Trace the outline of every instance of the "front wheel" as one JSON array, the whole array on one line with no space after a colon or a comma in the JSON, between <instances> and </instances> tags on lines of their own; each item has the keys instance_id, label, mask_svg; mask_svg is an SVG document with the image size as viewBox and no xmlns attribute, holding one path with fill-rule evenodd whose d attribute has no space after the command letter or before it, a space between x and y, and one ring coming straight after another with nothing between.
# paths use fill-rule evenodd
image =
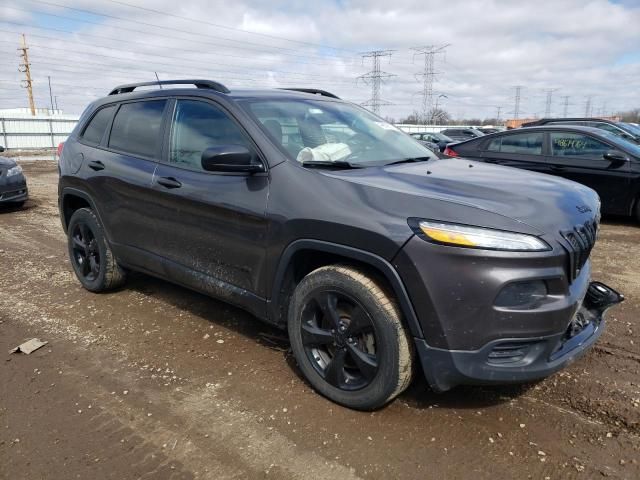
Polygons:
<instances>
[{"instance_id":1,"label":"front wheel","mask_svg":"<svg viewBox=\"0 0 640 480\"><path fill-rule=\"evenodd\" d=\"M68 229L68 248L70 260L76 275L84 288L93 292L101 292L116 288L125 282L125 273L118 265L104 234L103 228L94 212L87 208L81 208L74 212L69 222Z\"/></svg>"},{"instance_id":2,"label":"front wheel","mask_svg":"<svg viewBox=\"0 0 640 480\"><path fill-rule=\"evenodd\" d=\"M413 355L410 338L402 322L400 312L395 301L375 280L358 270L348 266L334 265L320 268L308 274L297 286L290 301L288 327L292 349L301 370L313 387L323 395L335 402L354 409L369 410L381 407L401 393L410 384L413 367Z\"/></svg>"}]
</instances>

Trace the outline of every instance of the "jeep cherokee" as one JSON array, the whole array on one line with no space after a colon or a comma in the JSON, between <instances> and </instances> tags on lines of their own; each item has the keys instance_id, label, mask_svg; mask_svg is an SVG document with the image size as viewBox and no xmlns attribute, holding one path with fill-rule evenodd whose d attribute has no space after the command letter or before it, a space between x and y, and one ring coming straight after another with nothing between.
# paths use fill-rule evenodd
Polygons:
<instances>
[{"instance_id":1,"label":"jeep cherokee","mask_svg":"<svg viewBox=\"0 0 640 480\"><path fill-rule=\"evenodd\" d=\"M604 311L623 297L603 284L590 282L590 253L597 235L600 203L594 190L560 178L465 160L440 160L417 141L371 113L328 92L310 89L230 90L220 83L206 80L181 80L120 86L87 108L63 148L60 160L59 206L71 263L82 286L97 293L122 286L128 271L141 271L235 304L265 321L288 330L291 347L303 374L316 390L337 403L356 409L379 408L405 389L420 366L432 388L441 392L461 384L488 384L531 381L550 375L583 353L604 331ZM140 89L158 84L165 89Z\"/></svg>"}]
</instances>

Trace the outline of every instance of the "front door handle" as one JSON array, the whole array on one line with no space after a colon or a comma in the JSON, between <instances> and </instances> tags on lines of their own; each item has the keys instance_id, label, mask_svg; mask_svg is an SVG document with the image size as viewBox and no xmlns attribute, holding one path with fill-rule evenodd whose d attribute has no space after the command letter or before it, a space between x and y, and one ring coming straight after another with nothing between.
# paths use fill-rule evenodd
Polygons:
<instances>
[{"instance_id":1,"label":"front door handle","mask_svg":"<svg viewBox=\"0 0 640 480\"><path fill-rule=\"evenodd\" d=\"M170 189L179 188L183 185L182 184L181 182L172 177L160 177L157 181L158 184L164 186L164 187Z\"/></svg>"},{"instance_id":2,"label":"front door handle","mask_svg":"<svg viewBox=\"0 0 640 480\"><path fill-rule=\"evenodd\" d=\"M102 170L106 167L105 166L101 161L91 161L87 164L92 170L97 171Z\"/></svg>"},{"instance_id":3,"label":"front door handle","mask_svg":"<svg viewBox=\"0 0 640 480\"><path fill-rule=\"evenodd\" d=\"M555 172L561 172L565 170L565 167L556 165L551 165L551 170Z\"/></svg>"}]
</instances>

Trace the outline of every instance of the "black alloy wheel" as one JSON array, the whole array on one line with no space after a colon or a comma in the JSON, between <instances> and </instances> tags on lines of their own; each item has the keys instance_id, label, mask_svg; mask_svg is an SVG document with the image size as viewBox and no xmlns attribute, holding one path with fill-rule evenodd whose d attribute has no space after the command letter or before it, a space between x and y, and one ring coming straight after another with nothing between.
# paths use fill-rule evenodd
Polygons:
<instances>
[{"instance_id":1,"label":"black alloy wheel","mask_svg":"<svg viewBox=\"0 0 640 480\"><path fill-rule=\"evenodd\" d=\"M123 284L126 278L126 273L118 264L104 233L103 227L95 213L90 208L80 208L73 213L69 221L67 232L68 236L68 253L74 271L78 279L84 288L93 292L101 292L113 289Z\"/></svg>"},{"instance_id":2,"label":"black alloy wheel","mask_svg":"<svg viewBox=\"0 0 640 480\"><path fill-rule=\"evenodd\" d=\"M302 311L301 337L305 352L315 370L331 385L342 390L357 390L368 386L378 373L378 359L376 353L376 334L373 322L364 308L351 296L340 291L325 290L313 292L307 299Z\"/></svg>"},{"instance_id":3,"label":"black alloy wheel","mask_svg":"<svg viewBox=\"0 0 640 480\"><path fill-rule=\"evenodd\" d=\"M72 252L73 250L72 261L75 263L76 271L82 275L86 281L93 282L97 279L100 273L100 254L96 237L94 233L86 223L82 222L77 222L70 233L72 242Z\"/></svg>"},{"instance_id":4,"label":"black alloy wheel","mask_svg":"<svg viewBox=\"0 0 640 480\"><path fill-rule=\"evenodd\" d=\"M296 285L289 303L288 330L292 350L302 374L317 391L336 403L359 410L371 410L383 406L405 390L411 381L413 370L413 354L410 334L404 326L401 312L392 293L382 281L351 265L334 264L320 267L309 273Z\"/></svg>"}]
</instances>

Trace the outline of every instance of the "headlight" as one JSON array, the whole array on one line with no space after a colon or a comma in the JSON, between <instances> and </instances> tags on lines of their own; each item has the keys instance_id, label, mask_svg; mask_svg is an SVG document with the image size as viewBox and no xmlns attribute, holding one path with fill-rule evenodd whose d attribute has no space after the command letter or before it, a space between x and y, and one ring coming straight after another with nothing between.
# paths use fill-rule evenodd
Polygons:
<instances>
[{"instance_id":1,"label":"headlight","mask_svg":"<svg viewBox=\"0 0 640 480\"><path fill-rule=\"evenodd\" d=\"M20 174L23 171L21 166L17 165L7 170L7 177L9 177Z\"/></svg>"},{"instance_id":2,"label":"headlight","mask_svg":"<svg viewBox=\"0 0 640 480\"><path fill-rule=\"evenodd\" d=\"M421 232L435 242L450 245L474 248L509 251L546 251L551 249L547 243L535 236L492 229L429 221L420 221L418 225Z\"/></svg>"}]
</instances>

